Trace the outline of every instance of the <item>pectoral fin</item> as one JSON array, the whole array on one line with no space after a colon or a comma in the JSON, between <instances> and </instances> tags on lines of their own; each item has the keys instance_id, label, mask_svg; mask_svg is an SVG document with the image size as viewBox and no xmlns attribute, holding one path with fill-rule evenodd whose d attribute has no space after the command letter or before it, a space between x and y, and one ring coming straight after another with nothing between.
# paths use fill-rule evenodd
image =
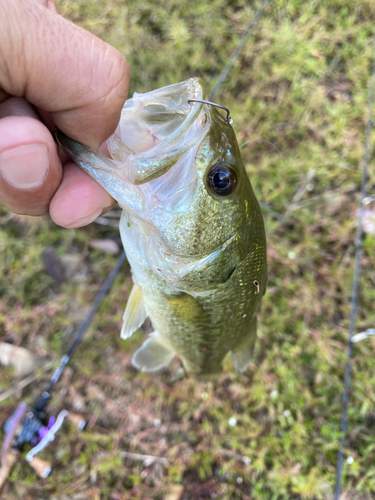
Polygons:
<instances>
[{"instance_id":1,"label":"pectoral fin","mask_svg":"<svg viewBox=\"0 0 375 500\"><path fill-rule=\"evenodd\" d=\"M169 365L175 354L175 352L161 341L157 332L153 332L143 344L134 354L132 358L132 365L143 372L153 372Z\"/></svg>"},{"instance_id":2,"label":"pectoral fin","mask_svg":"<svg viewBox=\"0 0 375 500\"><path fill-rule=\"evenodd\" d=\"M235 368L237 374L244 372L247 368L251 360L254 346L256 338L257 324L257 319L255 315L248 330L235 349L231 350L231 358Z\"/></svg>"},{"instance_id":3,"label":"pectoral fin","mask_svg":"<svg viewBox=\"0 0 375 500\"><path fill-rule=\"evenodd\" d=\"M170 309L176 319L182 324L194 324L197 329L201 331L207 331L210 327L210 322L204 309L200 303L195 298L188 294L184 293L180 293L178 296L165 296L167 300L169 309Z\"/></svg>"},{"instance_id":4,"label":"pectoral fin","mask_svg":"<svg viewBox=\"0 0 375 500\"><path fill-rule=\"evenodd\" d=\"M123 317L123 324L121 332L121 338L126 339L130 337L144 322L148 315L144 303L143 294L140 286L136 283L134 285L130 295L128 301Z\"/></svg>"}]
</instances>

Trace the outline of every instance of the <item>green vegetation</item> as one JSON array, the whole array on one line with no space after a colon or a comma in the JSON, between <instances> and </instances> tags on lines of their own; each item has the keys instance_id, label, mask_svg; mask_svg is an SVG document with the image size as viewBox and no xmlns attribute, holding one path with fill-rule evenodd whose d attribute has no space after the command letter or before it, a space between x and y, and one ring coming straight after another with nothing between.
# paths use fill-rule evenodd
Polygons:
<instances>
[{"instance_id":1,"label":"green vegetation","mask_svg":"<svg viewBox=\"0 0 375 500\"><path fill-rule=\"evenodd\" d=\"M138 373L130 366L131 355L143 340L141 332L125 343L119 336L122 314L132 282L126 265L100 309L68 371L64 374L49 408L54 415L63 407L84 414L88 421L87 430L79 434L68 426L41 457L53 461L53 474L43 481L20 460L11 475L3 498L64 500L135 499L164 499L174 483L184 487L174 500L222 499L239 500L333 499L350 309L355 233L366 116L373 27L373 2L277 0L270 3L216 101L230 108L251 181L264 211L268 240L269 266L268 291L264 299L254 359L247 373L237 378L228 359L225 371L214 386L187 379L168 385L169 378L178 369L178 362L157 377ZM94 224L84 229L66 230L57 227L47 218L36 219L16 216L0 209L0 338L56 360L71 339L72 327L79 324L116 259L89 246L90 240L107 237L118 238L118 231ZM117 47L127 58L133 71L130 92L145 92L198 74L211 88L261 2L213 0L202 4L201 0L143 0L59 0L62 14ZM371 339L355 345L343 487L347 499L372 499L375 493L374 442L375 414L375 341ZM375 234L365 234L357 331L375 327ZM49 245L62 260L76 263L77 268L58 290L44 270L43 251ZM1 425L22 397L31 402L42 386L35 383L0 404ZM123 452L165 457L169 461L148 463L124 456ZM10 369L1 368L0 391L16 383ZM375 170L371 169L369 193L375 194Z\"/></svg>"}]
</instances>

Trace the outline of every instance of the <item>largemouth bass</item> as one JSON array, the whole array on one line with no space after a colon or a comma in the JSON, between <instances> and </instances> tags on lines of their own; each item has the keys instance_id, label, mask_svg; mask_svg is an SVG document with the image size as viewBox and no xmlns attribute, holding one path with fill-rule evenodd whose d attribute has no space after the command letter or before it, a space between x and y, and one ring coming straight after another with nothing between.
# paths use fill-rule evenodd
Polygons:
<instances>
[{"instance_id":1,"label":"largemouth bass","mask_svg":"<svg viewBox=\"0 0 375 500\"><path fill-rule=\"evenodd\" d=\"M236 371L241 372L248 367L256 337L257 314L266 286L267 273L265 232L261 210L248 178L233 129L219 110L207 104L187 102L192 99L205 99L203 86L197 78L143 94L136 94L125 103L117 132L106 142L111 160L58 133L58 140L70 157L114 198L123 209L120 224L121 237L132 271L134 285L125 310L121 336L128 339L149 317L155 330L135 353L132 359L133 365L143 371L152 372L167 366L177 353L187 373L202 379L213 379L221 372L223 358L230 352Z\"/></svg>"}]
</instances>

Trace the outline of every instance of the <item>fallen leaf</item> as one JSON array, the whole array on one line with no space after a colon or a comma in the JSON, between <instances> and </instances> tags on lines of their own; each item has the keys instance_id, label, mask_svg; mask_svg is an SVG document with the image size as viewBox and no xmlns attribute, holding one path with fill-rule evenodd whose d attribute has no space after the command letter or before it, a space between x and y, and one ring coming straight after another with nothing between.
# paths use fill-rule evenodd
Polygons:
<instances>
[{"instance_id":1,"label":"fallen leaf","mask_svg":"<svg viewBox=\"0 0 375 500\"><path fill-rule=\"evenodd\" d=\"M78 269L78 268L82 263L82 256L78 254L65 254L60 257L60 261L64 272L65 278L68 280L72 278L76 273Z\"/></svg>"},{"instance_id":2,"label":"fallen leaf","mask_svg":"<svg viewBox=\"0 0 375 500\"><path fill-rule=\"evenodd\" d=\"M24 376L29 374L35 370L37 365L35 356L28 350L22 347L18 347L11 344L2 342L0 345L0 363L6 366L10 365L14 368L15 376Z\"/></svg>"},{"instance_id":3,"label":"fallen leaf","mask_svg":"<svg viewBox=\"0 0 375 500\"><path fill-rule=\"evenodd\" d=\"M54 285L56 289L63 283L64 279L62 267L56 252L53 247L46 247L43 251L43 257L46 274L51 277L54 281Z\"/></svg>"},{"instance_id":4,"label":"fallen leaf","mask_svg":"<svg viewBox=\"0 0 375 500\"><path fill-rule=\"evenodd\" d=\"M174 484L176 485L172 485L166 495L165 494L164 500L180 500L181 497L183 492L184 488L182 485Z\"/></svg>"},{"instance_id":5,"label":"fallen leaf","mask_svg":"<svg viewBox=\"0 0 375 500\"><path fill-rule=\"evenodd\" d=\"M91 248L98 249L103 251L112 255L114 255L118 254L120 249L119 246L114 240L110 239L103 239L101 240L91 240L90 245Z\"/></svg>"}]
</instances>

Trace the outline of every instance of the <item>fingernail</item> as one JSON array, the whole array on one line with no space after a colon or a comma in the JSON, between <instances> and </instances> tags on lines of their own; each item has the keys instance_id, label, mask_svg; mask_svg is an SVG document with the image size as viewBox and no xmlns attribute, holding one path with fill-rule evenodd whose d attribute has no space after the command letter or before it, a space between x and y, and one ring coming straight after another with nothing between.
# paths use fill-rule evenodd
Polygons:
<instances>
[{"instance_id":1,"label":"fingernail","mask_svg":"<svg viewBox=\"0 0 375 500\"><path fill-rule=\"evenodd\" d=\"M68 225L64 225L64 227L69 228L76 228L84 226L89 224L95 221L102 213L102 209L99 209L99 210L86 217L82 217L73 221L69 224Z\"/></svg>"},{"instance_id":2,"label":"fingernail","mask_svg":"<svg viewBox=\"0 0 375 500\"><path fill-rule=\"evenodd\" d=\"M47 146L41 143L20 146L0 152L0 173L6 182L16 188L21 189L32 189L41 185L46 178L49 168L49 158Z\"/></svg>"}]
</instances>

